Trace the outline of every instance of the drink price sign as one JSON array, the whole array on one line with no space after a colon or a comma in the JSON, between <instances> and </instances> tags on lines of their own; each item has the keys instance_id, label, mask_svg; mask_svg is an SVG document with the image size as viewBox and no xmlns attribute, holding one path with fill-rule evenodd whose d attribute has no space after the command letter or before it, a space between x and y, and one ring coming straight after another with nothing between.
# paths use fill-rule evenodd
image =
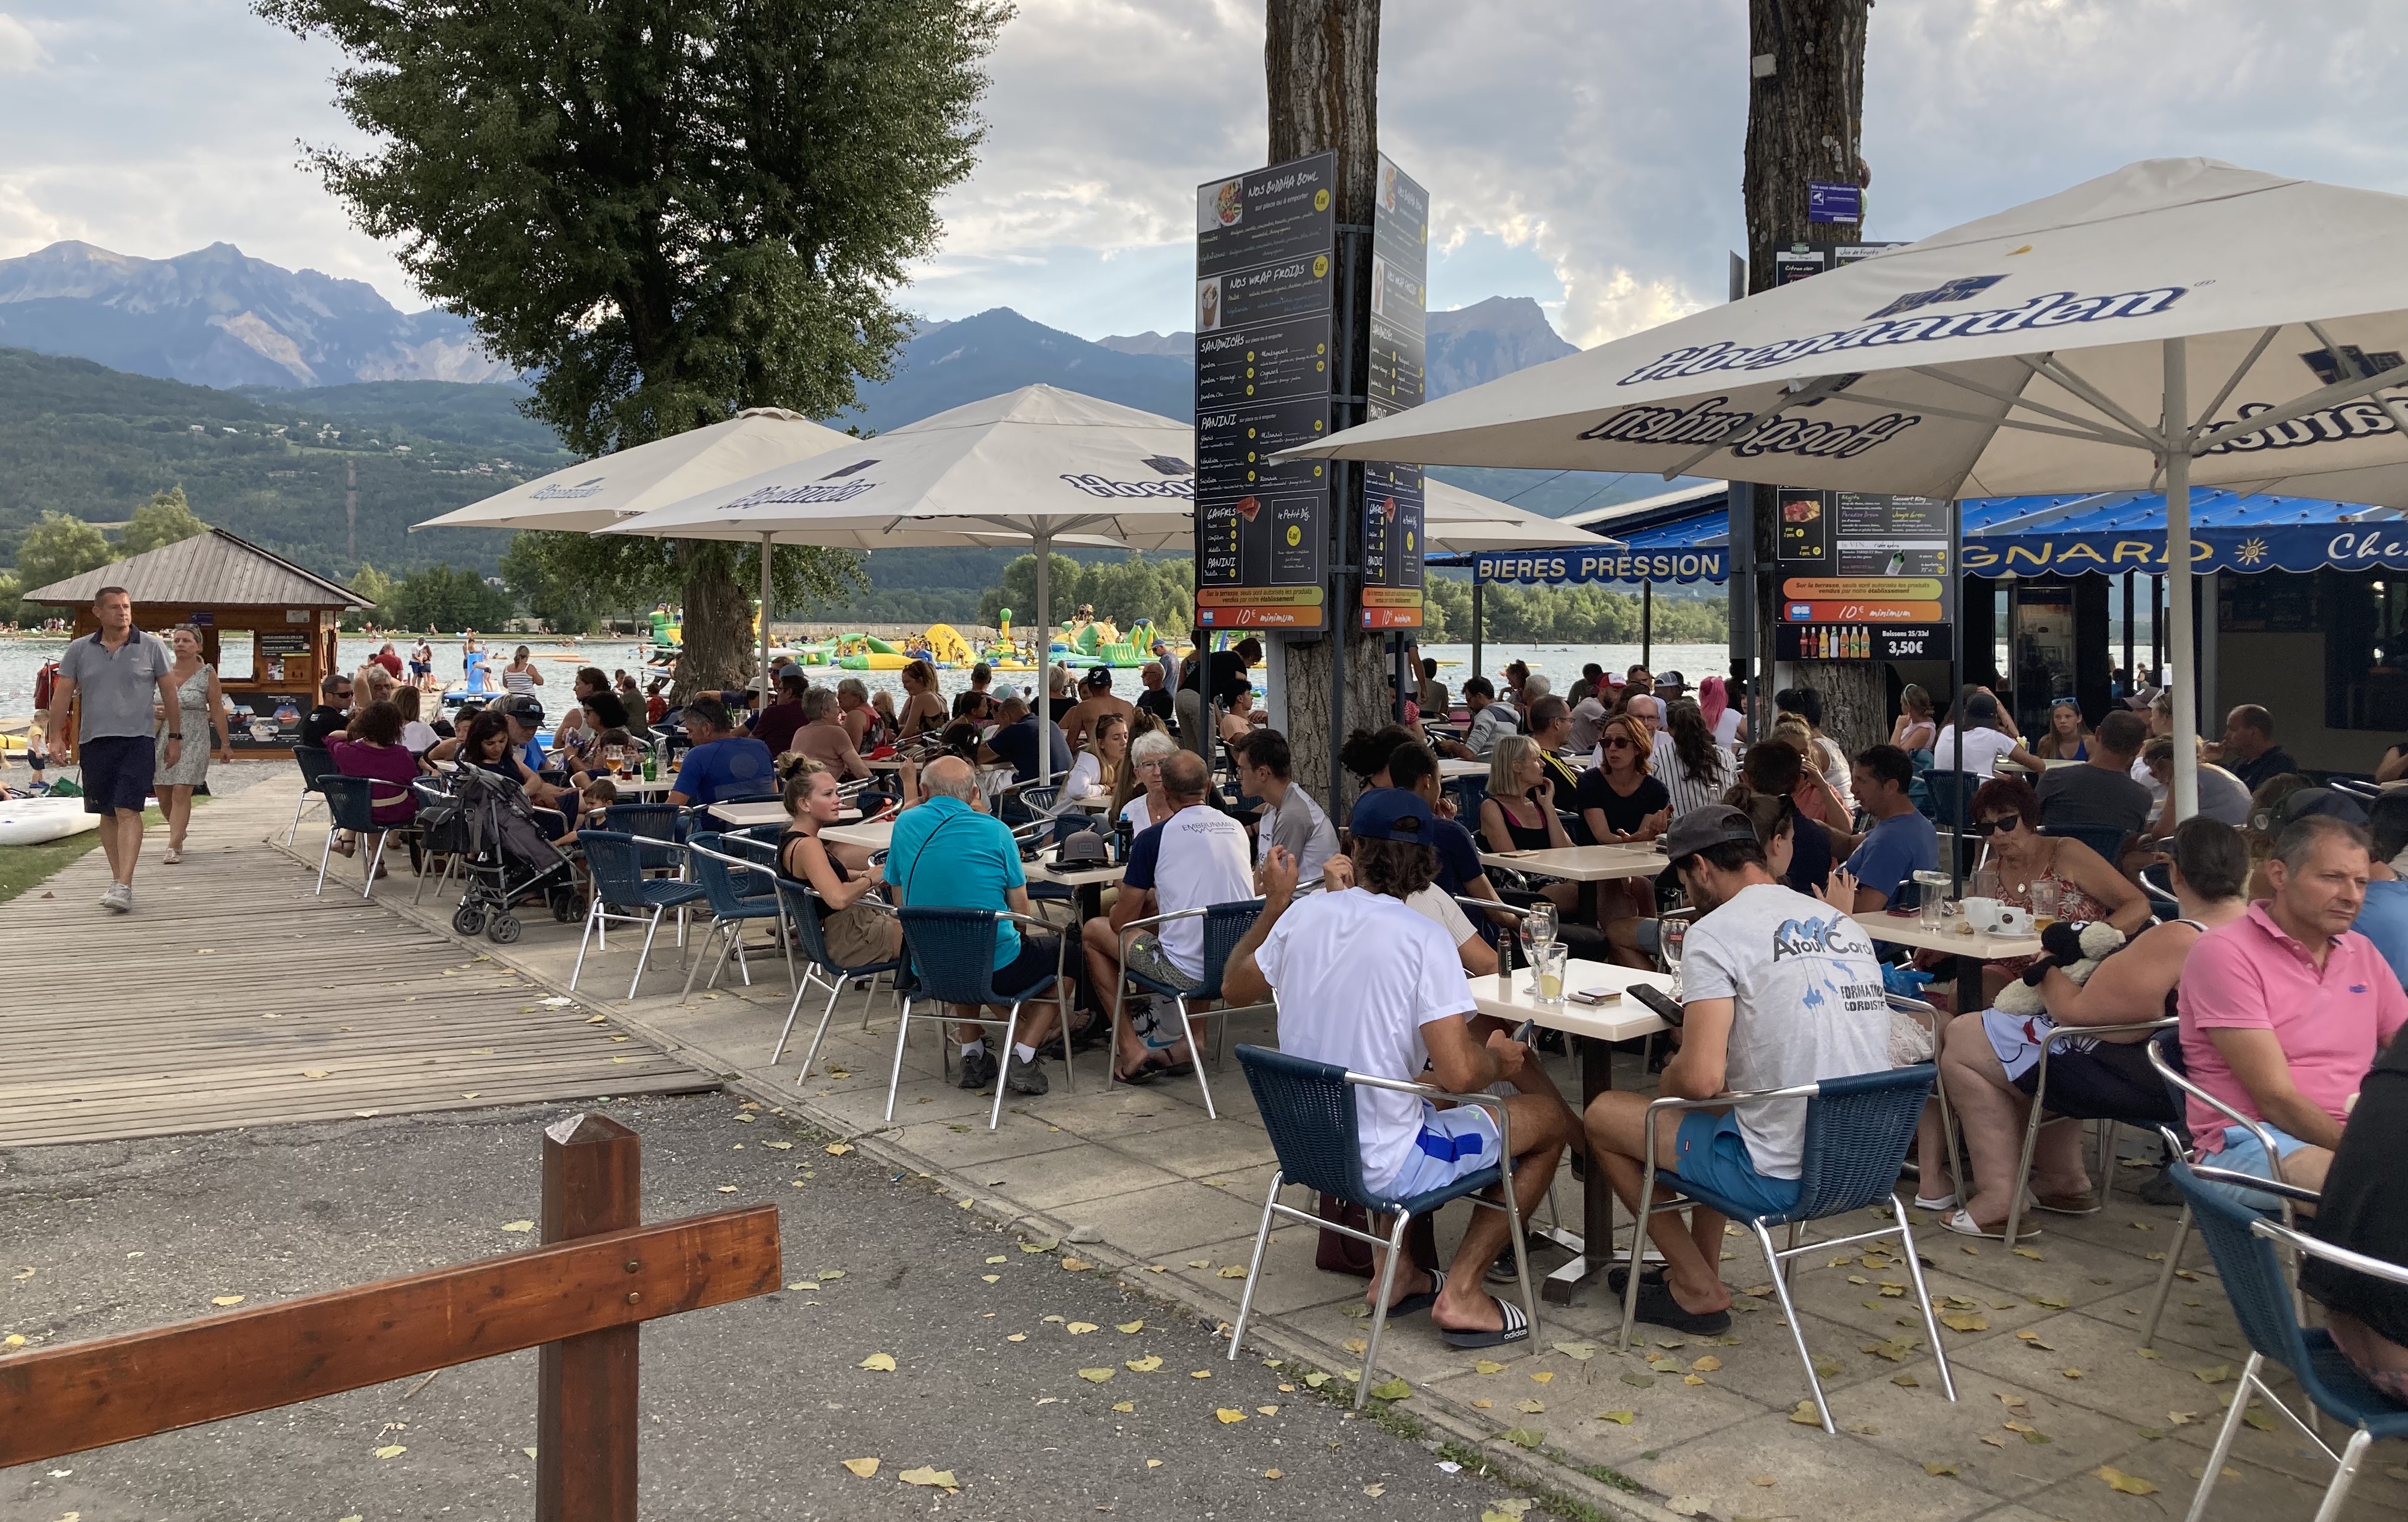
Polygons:
<instances>
[{"instance_id":1,"label":"drink price sign","mask_svg":"<svg viewBox=\"0 0 2408 1522\"><path fill-rule=\"evenodd\" d=\"M1427 192L1381 154L1374 218L1368 415L1374 420L1418 405L1426 397ZM1418 465L1376 462L1364 466L1361 520L1361 628L1372 630L1421 627L1424 621L1424 476Z\"/></svg>"},{"instance_id":2,"label":"drink price sign","mask_svg":"<svg viewBox=\"0 0 2408 1522\"><path fill-rule=\"evenodd\" d=\"M1329 481L1324 462L1270 464L1271 453L1324 436L1329 432L1335 250L1334 155L1326 153L1208 183L1198 188L1196 322L1197 628L1326 628Z\"/></svg>"},{"instance_id":3,"label":"drink price sign","mask_svg":"<svg viewBox=\"0 0 2408 1522\"><path fill-rule=\"evenodd\" d=\"M1956 567L1952 563L1952 504L1946 499L1883 494L1783 489L1776 491L1778 566L1782 580L1776 656L1784 660L1938 660L1951 658Z\"/></svg>"}]
</instances>

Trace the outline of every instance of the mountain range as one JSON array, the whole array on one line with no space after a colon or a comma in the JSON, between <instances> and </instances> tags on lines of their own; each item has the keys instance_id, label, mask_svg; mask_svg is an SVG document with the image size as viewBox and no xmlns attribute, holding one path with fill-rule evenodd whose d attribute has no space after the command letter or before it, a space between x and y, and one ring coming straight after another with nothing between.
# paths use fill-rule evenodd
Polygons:
<instances>
[{"instance_id":1,"label":"mountain range","mask_svg":"<svg viewBox=\"0 0 2408 1522\"><path fill-rule=\"evenodd\" d=\"M215 387L256 386L307 388L354 382L409 380L483 382L509 378L510 370L483 354L467 321L437 308L405 315L366 282L280 268L222 242L164 261L129 257L79 242L61 242L19 258L0 261L0 346L88 358L118 370Z\"/></svg>"}]
</instances>

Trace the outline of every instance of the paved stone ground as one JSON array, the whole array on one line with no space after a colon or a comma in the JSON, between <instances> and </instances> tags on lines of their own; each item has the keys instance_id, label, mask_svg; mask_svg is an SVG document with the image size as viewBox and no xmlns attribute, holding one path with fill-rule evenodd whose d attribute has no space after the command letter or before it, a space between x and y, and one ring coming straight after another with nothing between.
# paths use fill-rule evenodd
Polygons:
<instances>
[{"instance_id":1,"label":"paved stone ground","mask_svg":"<svg viewBox=\"0 0 2408 1522\"><path fill-rule=\"evenodd\" d=\"M1224 1359L1225 1344L1190 1312L1018 1245L1025 1238L862 1149L831 1158L824 1134L728 1095L596 1104L642 1136L647 1220L764 1202L780 1206L787 1288L768 1296L649 1324L643 1334L642 1514L649 1517L1247 1517L1278 1508L1334 1518L1472 1518L1518 1495L1411 1437L1302 1387L1300 1369ZM252 1304L526 1247L505 1224L538 1215L538 1131L568 1109L546 1106L0 1152L0 1208L8 1223L0 1287L0 1333L41 1345L212 1315L214 1297L241 1294ZM523 1518L532 1515L536 1356L530 1352L0 1472L0 1515L18 1522L178 1522L224 1518L341 1519ZM924 1465L953 1473L958 1497L902 1484L901 1472ZM878 1458L876 1475L857 1478L844 1460ZM893 1373L857 1367L882 1351L895 1358Z\"/></svg>"},{"instance_id":2,"label":"paved stone ground","mask_svg":"<svg viewBox=\"0 0 2408 1522\"><path fill-rule=\"evenodd\" d=\"M1971 1321L1944 1334L1961 1401L1945 1402L1910 1303L1881 1292L1898 1267L1835 1252L1805 1259L1797 1285L1807 1341L1825 1368L1838 1437L1789 1419L1806 1387L1771 1301L1745 1296L1732 1344L1710 1347L1649 1332L1644 1355L1612 1350L1619 1309L1594 1289L1570 1307L1550 1308L1539 1348L1488 1373L1411 1320L1383 1346L1382 1373L1407 1378L1418 1419L1506 1462L1526 1465L1573 1502L1636 1516L1967 1518L2152 1518L2187 1505L2243 1349L2201 1250L2173 1300L2155 1358L2137 1348L2138 1328L2177 1213L2138 1204L2128 1190L2087 1219L2047 1216L2027 1257L1915 1224L1935 1290ZM1243 1264L1274 1162L1235 1064L1212 1074L1221 1118L1208 1119L1192 1082L1099 1091L1100 1055L1089 1054L1075 1091L1055 1061L1051 1096L1008 1102L999 1131L986 1130L987 1101L944 1083L931 1025L915 1029L891 1123L884 1113L896 1027L892 1003L847 996L814 1074L798 1083L799 1044L773 1069L767 1061L790 997L781 964L756 957L755 982L679 999L675 951L624 1002L636 941L624 935L591 959L579 997L752 1095L792 1108L908 1174L927 1173L973 1213L1032 1235L1078 1235L1082 1255L1146 1294L1175 1296L1206 1319L1232 1319L1240 1285L1222 1271ZM1248 1343L1326 1370L1354 1366L1360 1284L1312 1269L1312 1233L1293 1227L1274 1233ZM2309 1515L2330 1471L2321 1454L2276 1417L2268 1430L2244 1430L2215 1502L2219 1515ZM2408 1512L2408 1455L2376 1448L2345 1515L2369 1518ZM536 978L566 987L577 934L538 920L519 946L494 949ZM1748 1242L1732 1238L1724 1273L1735 1286L1761 1286L1768 1274ZM2104 1465L2158 1487L2153 1496L2120 1493L2097 1475ZM1233 1019L1231 1042L1269 1040L1268 1015ZM1577 1218L1579 1186L1564 1174L1556 1188L1563 1216ZM823 996L812 997L796 1034L806 1042ZM1870 1216L1833 1224L1835 1235L1880 1224Z\"/></svg>"}]
</instances>

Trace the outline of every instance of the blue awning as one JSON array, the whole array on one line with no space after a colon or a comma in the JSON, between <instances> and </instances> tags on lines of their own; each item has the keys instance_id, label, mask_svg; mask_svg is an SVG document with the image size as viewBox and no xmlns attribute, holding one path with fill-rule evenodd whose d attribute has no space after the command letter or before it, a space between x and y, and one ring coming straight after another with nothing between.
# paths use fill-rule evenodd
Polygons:
<instances>
[{"instance_id":1,"label":"blue awning","mask_svg":"<svg viewBox=\"0 0 2408 1522\"><path fill-rule=\"evenodd\" d=\"M1612 536L1618 546L1545 550L1484 552L1455 562L1472 565L1475 582L1529 586L1611 583L1726 581L1728 574L1727 485L1714 482L1683 488L1656 497L1570 515L1562 520L1566 525Z\"/></svg>"},{"instance_id":2,"label":"blue awning","mask_svg":"<svg viewBox=\"0 0 2408 1522\"><path fill-rule=\"evenodd\" d=\"M1964 567L1974 575L1988 576L2124 573L2162 574L2168 569L2165 501L2162 493L2119 493L1968 500L1964 505ZM2225 490L2199 490L2192 494L2192 572L2311 572L2329 566L2344 569L2408 569L2408 519L2400 510L2292 497L2237 494Z\"/></svg>"}]
</instances>

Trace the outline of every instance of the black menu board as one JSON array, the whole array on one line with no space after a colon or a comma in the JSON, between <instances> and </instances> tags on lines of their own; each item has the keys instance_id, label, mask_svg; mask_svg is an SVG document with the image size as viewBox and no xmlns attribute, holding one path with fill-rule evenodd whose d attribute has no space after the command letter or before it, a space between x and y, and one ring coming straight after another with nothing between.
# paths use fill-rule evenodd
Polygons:
<instances>
[{"instance_id":1,"label":"black menu board","mask_svg":"<svg viewBox=\"0 0 2408 1522\"><path fill-rule=\"evenodd\" d=\"M1269 464L1271 452L1326 436L1329 428L1335 272L1334 154L1326 153L1208 183L1197 190L1197 628L1320 629L1325 626L1329 467L1321 461Z\"/></svg>"},{"instance_id":2,"label":"black menu board","mask_svg":"<svg viewBox=\"0 0 2408 1522\"><path fill-rule=\"evenodd\" d=\"M1781 599L1776 654L1779 659L1944 659L1950 655L1956 585L1952 548L1952 503L1942 498L1782 489L1775 492Z\"/></svg>"},{"instance_id":3,"label":"black menu board","mask_svg":"<svg viewBox=\"0 0 2408 1522\"><path fill-rule=\"evenodd\" d=\"M1374 222L1367 415L1373 420L1419 405L1426 398L1427 192L1383 154L1379 157ZM1373 462L1365 466L1361 526L1362 590L1360 621L1364 629L1419 628L1423 623L1425 480L1419 465Z\"/></svg>"}]
</instances>

